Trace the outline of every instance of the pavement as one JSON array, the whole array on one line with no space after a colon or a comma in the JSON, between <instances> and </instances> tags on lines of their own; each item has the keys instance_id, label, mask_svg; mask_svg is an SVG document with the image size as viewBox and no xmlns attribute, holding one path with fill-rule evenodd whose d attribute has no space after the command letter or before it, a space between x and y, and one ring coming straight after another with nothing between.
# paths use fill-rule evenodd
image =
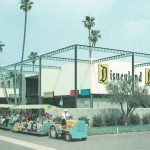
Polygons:
<instances>
[{"instance_id":1,"label":"pavement","mask_svg":"<svg viewBox=\"0 0 150 150\"><path fill-rule=\"evenodd\" d=\"M88 136L87 140L85 141L76 140L71 142L68 142L62 139L51 139L46 136L42 137L39 137L30 135L14 133L10 131L8 131L0 130L0 150L28 150L34 149L41 150L91 150L150 150L150 132L132 132L128 133L110 134L104 135Z\"/></svg>"}]
</instances>

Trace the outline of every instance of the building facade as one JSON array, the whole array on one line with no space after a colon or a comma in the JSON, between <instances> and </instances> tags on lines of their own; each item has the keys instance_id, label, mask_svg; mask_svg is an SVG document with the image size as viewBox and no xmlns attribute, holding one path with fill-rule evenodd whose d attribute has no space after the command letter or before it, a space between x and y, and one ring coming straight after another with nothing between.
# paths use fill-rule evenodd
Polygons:
<instances>
[{"instance_id":1,"label":"building facade","mask_svg":"<svg viewBox=\"0 0 150 150\"><path fill-rule=\"evenodd\" d=\"M95 48L91 47L91 49L102 52L108 52L120 54L120 55L110 57L103 59L102 57L100 60L97 54L97 58L89 60L85 59L77 59L77 53L74 54L76 55L72 58L58 57L51 57L54 55L65 52L71 50L77 51L77 48L89 50L90 47L79 45L72 46L57 50L40 56L38 64L34 66L39 68L35 72L28 74L24 72L22 80L22 92L21 90L22 99L17 101L18 104L49 104L62 107L75 107L75 102L77 98L77 103L77 107L83 108L98 107L98 108L108 106L112 107L108 101L108 94L106 90L106 86L109 82L119 80L127 80L131 77L134 71L134 79L139 81L140 86L147 86L149 89L150 81L150 67L143 65L135 65L133 57L134 55L148 57L149 59L150 54L138 53L133 54L133 52L125 51L103 48ZM1 77L0 88L0 103L6 103L6 97L9 98L12 103L14 103L14 98L15 92L14 87L16 87L16 95L19 95L19 82L21 81L16 80L14 85L14 79L8 79L4 81ZM56 61L64 61L68 62L55 67L42 66L41 62L42 58ZM128 56L132 56L132 62L128 61L119 61L118 58L126 57ZM23 65L27 66L31 66L25 61ZM75 89L77 89L77 97L76 94Z\"/></svg>"}]
</instances>

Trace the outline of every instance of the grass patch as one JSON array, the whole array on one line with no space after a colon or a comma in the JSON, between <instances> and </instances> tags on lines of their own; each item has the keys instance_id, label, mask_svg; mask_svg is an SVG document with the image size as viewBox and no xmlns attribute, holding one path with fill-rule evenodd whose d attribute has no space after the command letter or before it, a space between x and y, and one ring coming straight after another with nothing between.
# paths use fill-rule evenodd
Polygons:
<instances>
[{"instance_id":1,"label":"grass patch","mask_svg":"<svg viewBox=\"0 0 150 150\"><path fill-rule=\"evenodd\" d=\"M128 132L139 132L150 131L150 124L146 125L138 125L122 126L112 126L96 127L89 127L88 131L88 135L94 135L109 134L123 133Z\"/></svg>"}]
</instances>

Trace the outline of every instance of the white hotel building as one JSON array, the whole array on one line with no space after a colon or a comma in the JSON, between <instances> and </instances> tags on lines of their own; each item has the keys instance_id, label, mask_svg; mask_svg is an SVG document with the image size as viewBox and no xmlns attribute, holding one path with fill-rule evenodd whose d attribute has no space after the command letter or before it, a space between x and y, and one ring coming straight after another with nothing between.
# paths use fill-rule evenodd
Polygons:
<instances>
[{"instance_id":1,"label":"white hotel building","mask_svg":"<svg viewBox=\"0 0 150 150\"><path fill-rule=\"evenodd\" d=\"M24 73L23 84L23 103L28 104L39 104L39 93L40 91L41 103L46 104L51 104L56 106L67 107L74 107L75 95L75 62L70 62L62 65L59 67L45 68L41 68L40 79L39 81L39 73L28 74ZM77 88L78 92L77 99L77 108L87 108L91 107L95 108L107 105L111 105L107 99L108 95L105 86L110 82L116 80L127 80L132 74L132 62L128 61L116 60L111 60L107 61L91 63L85 63L77 62ZM150 86L150 67L145 65L140 66L135 66L134 73L135 79L139 80L139 84L142 86ZM6 103L6 90L9 99L14 103L14 92L13 79L8 79L5 83L5 89L3 85L4 83L1 77L0 88L0 103ZM20 94L19 93L19 88L18 81L16 81L16 95ZM40 83L40 89L38 88Z\"/></svg>"}]
</instances>

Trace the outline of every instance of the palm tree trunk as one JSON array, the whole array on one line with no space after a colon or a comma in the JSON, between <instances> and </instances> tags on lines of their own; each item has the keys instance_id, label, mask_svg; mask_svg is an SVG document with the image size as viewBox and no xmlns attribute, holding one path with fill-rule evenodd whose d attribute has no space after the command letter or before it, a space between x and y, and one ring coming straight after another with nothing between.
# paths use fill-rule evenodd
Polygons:
<instances>
[{"instance_id":1,"label":"palm tree trunk","mask_svg":"<svg viewBox=\"0 0 150 150\"><path fill-rule=\"evenodd\" d=\"M33 65L33 73L34 71L34 63Z\"/></svg>"},{"instance_id":2,"label":"palm tree trunk","mask_svg":"<svg viewBox=\"0 0 150 150\"><path fill-rule=\"evenodd\" d=\"M27 12L25 10L25 18L24 29L23 42L22 52L21 63L21 71L22 71L22 63L24 59L24 54L25 44L26 36L26 32L27 18ZM22 73L22 72L21 72L21 73Z\"/></svg>"},{"instance_id":3,"label":"palm tree trunk","mask_svg":"<svg viewBox=\"0 0 150 150\"><path fill-rule=\"evenodd\" d=\"M92 65L91 56L92 50L91 52L91 48L90 45L91 47L91 42L90 38L91 34L91 29L89 29L89 51L90 65L90 70L92 70ZM90 107L93 108L93 96L91 92L90 97ZM90 82L91 85L90 86L92 87L92 84Z\"/></svg>"},{"instance_id":4,"label":"palm tree trunk","mask_svg":"<svg viewBox=\"0 0 150 150\"><path fill-rule=\"evenodd\" d=\"M27 18L27 11L25 11L25 16L24 29L23 42L22 52L21 61L21 68L20 73L21 71L20 84L20 88L19 93L20 97L20 101L22 101L22 74L23 66L24 54L25 44L26 36L26 32Z\"/></svg>"},{"instance_id":5,"label":"palm tree trunk","mask_svg":"<svg viewBox=\"0 0 150 150\"><path fill-rule=\"evenodd\" d=\"M91 46L90 38L90 34L91 30L89 28L89 46Z\"/></svg>"},{"instance_id":6,"label":"palm tree trunk","mask_svg":"<svg viewBox=\"0 0 150 150\"><path fill-rule=\"evenodd\" d=\"M89 28L89 58L91 58L91 51L90 47L91 45L90 36L91 30Z\"/></svg>"}]
</instances>

